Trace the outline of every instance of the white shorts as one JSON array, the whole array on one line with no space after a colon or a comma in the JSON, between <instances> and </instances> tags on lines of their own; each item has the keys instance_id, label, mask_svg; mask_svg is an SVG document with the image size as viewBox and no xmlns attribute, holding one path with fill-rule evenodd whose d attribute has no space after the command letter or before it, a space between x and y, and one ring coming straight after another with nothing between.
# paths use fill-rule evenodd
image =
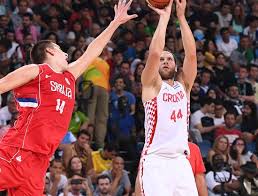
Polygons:
<instances>
[{"instance_id":1,"label":"white shorts","mask_svg":"<svg viewBox=\"0 0 258 196\"><path fill-rule=\"evenodd\" d=\"M153 155L148 155L150 156L145 156L141 158L139 169L139 178L141 189L142 196L160 196L158 195L165 196L198 196L197 190L193 173L191 167L190 163L184 155L180 155L179 157L173 158L169 158Z\"/></svg>"}]
</instances>

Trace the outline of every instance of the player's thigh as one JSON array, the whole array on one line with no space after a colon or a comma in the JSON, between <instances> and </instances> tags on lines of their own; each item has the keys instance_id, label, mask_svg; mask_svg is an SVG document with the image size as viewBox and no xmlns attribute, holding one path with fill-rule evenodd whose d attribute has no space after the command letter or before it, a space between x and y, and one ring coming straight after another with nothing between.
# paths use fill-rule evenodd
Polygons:
<instances>
[{"instance_id":1,"label":"player's thigh","mask_svg":"<svg viewBox=\"0 0 258 196\"><path fill-rule=\"evenodd\" d=\"M22 193L23 192L27 194L25 195L39 195L39 196L43 195L43 192L45 183L45 179L46 171L48 167L49 163L49 159L47 156L36 154L38 153L31 153L31 155L27 160L26 165L23 166L25 175L27 176L26 180L23 185L19 187L19 191Z\"/></svg>"},{"instance_id":2,"label":"player's thigh","mask_svg":"<svg viewBox=\"0 0 258 196\"><path fill-rule=\"evenodd\" d=\"M173 189L173 184L169 184L171 183L166 179L168 179L167 175L171 176L165 167L165 164L162 164L162 161L158 162L151 162L147 161L147 162L142 163L141 171L139 174L142 176L139 176L140 185L141 191L143 194L141 195L148 196L153 196L162 195L171 196L171 189Z\"/></svg>"},{"instance_id":3,"label":"player's thigh","mask_svg":"<svg viewBox=\"0 0 258 196\"><path fill-rule=\"evenodd\" d=\"M20 186L23 180L23 177L22 170L20 170L18 165L16 165L14 160L13 160L9 162L10 158L13 158L10 156L13 156L13 153L11 148L0 148L0 190L8 189L14 187Z\"/></svg>"},{"instance_id":4,"label":"player's thigh","mask_svg":"<svg viewBox=\"0 0 258 196\"><path fill-rule=\"evenodd\" d=\"M183 158L179 158L175 172L176 172L177 176L176 187L175 186L174 196L198 196L198 194L194 177L191 166L188 160L187 159L182 157Z\"/></svg>"}]
</instances>

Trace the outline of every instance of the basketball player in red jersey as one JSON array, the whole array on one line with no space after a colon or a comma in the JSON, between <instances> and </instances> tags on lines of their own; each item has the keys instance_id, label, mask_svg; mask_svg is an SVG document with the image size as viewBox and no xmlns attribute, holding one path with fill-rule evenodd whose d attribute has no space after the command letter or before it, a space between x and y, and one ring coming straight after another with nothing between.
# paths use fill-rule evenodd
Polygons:
<instances>
[{"instance_id":1,"label":"basketball player in red jersey","mask_svg":"<svg viewBox=\"0 0 258 196\"><path fill-rule=\"evenodd\" d=\"M169 51L163 51L165 43L166 30L170 17L173 0L171 0L169 5L164 9L151 8L160 16L159 22L151 42L149 49L149 55L141 77L142 85L142 98L145 109L145 144L142 153L139 170L139 176L141 187L141 195L150 196L164 195L168 196L196 196L198 195L191 166L187 158L190 154L188 144L188 123L190 92L197 73L197 62L195 40L186 20L185 16L186 0L176 0L176 13L180 26L185 54L182 70L180 75L173 56ZM175 78L176 72L178 76Z\"/></svg>"},{"instance_id":2,"label":"basketball player in red jersey","mask_svg":"<svg viewBox=\"0 0 258 196\"><path fill-rule=\"evenodd\" d=\"M19 116L15 124L0 141L0 190L8 189L8 196L38 196L43 195L44 183L44 177L49 164L49 160L63 138L68 128L75 101L75 81L84 71L93 60L100 55L103 49L110 39L112 35L119 26L131 19L136 17L136 15L128 15L127 12L132 2L121 1L114 7L115 15L114 19L110 24L88 47L84 54L76 61L70 64L67 63L67 54L62 51L59 46L49 41L39 41L32 49L31 54L31 58L34 64L27 65L9 74L0 81L0 94L8 91L14 89L14 95L16 99Z\"/></svg>"}]
</instances>

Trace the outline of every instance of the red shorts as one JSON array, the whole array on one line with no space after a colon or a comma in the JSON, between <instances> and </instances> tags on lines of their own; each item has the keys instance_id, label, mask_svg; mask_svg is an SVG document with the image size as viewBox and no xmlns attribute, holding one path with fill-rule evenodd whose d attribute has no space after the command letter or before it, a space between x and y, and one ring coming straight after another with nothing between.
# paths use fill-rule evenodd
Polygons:
<instances>
[{"instance_id":1,"label":"red shorts","mask_svg":"<svg viewBox=\"0 0 258 196\"><path fill-rule=\"evenodd\" d=\"M45 155L35 153L31 151L21 150L15 155L17 148L13 147L5 146L1 146L0 149L0 190L8 190L8 196L41 196L43 195L45 176L49 163L49 157ZM13 159L10 161L8 160Z\"/></svg>"}]
</instances>

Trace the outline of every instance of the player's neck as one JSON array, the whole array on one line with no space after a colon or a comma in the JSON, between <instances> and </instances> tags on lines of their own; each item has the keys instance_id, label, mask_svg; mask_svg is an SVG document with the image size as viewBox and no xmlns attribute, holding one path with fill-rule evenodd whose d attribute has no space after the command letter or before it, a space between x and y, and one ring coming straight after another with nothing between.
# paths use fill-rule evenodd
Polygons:
<instances>
[{"instance_id":1,"label":"player's neck","mask_svg":"<svg viewBox=\"0 0 258 196\"><path fill-rule=\"evenodd\" d=\"M46 59L44 63L48 64L53 71L58 73L62 73L64 71L61 65L58 65L58 63L51 59Z\"/></svg>"},{"instance_id":2,"label":"player's neck","mask_svg":"<svg viewBox=\"0 0 258 196\"><path fill-rule=\"evenodd\" d=\"M175 81L173 80L175 79L170 79L166 80L162 80L171 86L173 86Z\"/></svg>"}]
</instances>

